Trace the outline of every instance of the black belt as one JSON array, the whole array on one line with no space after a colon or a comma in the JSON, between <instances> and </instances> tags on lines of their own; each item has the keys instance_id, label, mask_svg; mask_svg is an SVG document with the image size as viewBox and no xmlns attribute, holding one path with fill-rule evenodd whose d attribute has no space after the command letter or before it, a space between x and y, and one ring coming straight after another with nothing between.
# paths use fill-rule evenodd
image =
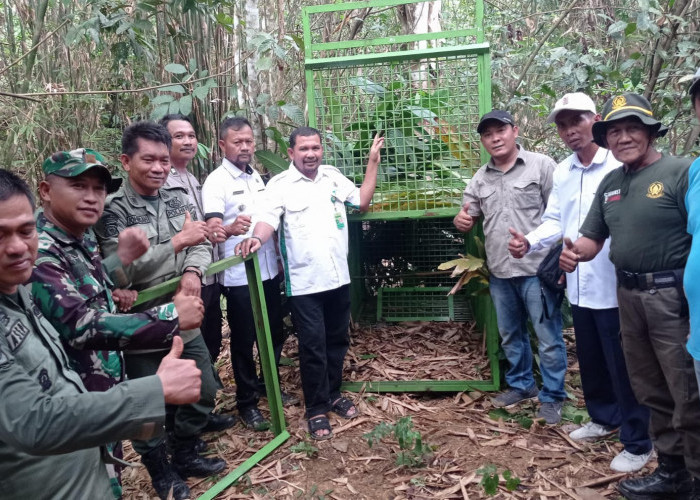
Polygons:
<instances>
[{"instance_id":1,"label":"black belt","mask_svg":"<svg viewBox=\"0 0 700 500\"><path fill-rule=\"evenodd\" d=\"M629 289L648 290L653 289L673 287L682 288L684 269L675 269L677 270L664 271L649 273L634 273L621 270L616 270L618 284L623 287Z\"/></svg>"}]
</instances>

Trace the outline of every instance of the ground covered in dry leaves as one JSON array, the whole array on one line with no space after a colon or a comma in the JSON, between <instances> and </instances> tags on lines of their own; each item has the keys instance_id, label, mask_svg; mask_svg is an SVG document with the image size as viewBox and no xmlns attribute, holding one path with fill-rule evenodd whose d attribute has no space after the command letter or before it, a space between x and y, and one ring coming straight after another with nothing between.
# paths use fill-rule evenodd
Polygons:
<instances>
[{"instance_id":1,"label":"ground covered in dry leaves","mask_svg":"<svg viewBox=\"0 0 700 500\"><path fill-rule=\"evenodd\" d=\"M284 408L291 439L216 498L335 499L441 499L456 498L581 499L620 498L614 487L625 474L612 473L607 464L622 448L616 438L590 443L575 443L566 436L585 415L572 335L566 335L570 363L566 387L570 395L561 426L547 426L535 420L537 403L528 403L507 411L494 409L486 393L432 394L347 394L357 404L362 416L348 422L331 414L334 438L320 443L309 438L302 406ZM490 375L481 336L468 325L453 323L406 323L359 328L353 332L351 349L346 359L345 380L489 379ZM229 473L272 438L270 432L256 433L239 424L225 432L206 436L210 452L227 460ZM156 498L144 467L134 467L124 473L125 499ZM226 388L220 395L218 411L235 412L235 391L228 357L223 357L217 365ZM301 397L298 368L291 365L281 366L281 378L284 389ZM210 488L219 478L189 479L194 498ZM288 338L283 355L298 365L296 338ZM138 462L138 457L127 446L127 458ZM397 434L390 432L398 421L401 427ZM651 462L641 473L649 472L656 464ZM266 402L264 398L259 406L265 414ZM368 443L369 436L375 436L372 448Z\"/></svg>"}]
</instances>

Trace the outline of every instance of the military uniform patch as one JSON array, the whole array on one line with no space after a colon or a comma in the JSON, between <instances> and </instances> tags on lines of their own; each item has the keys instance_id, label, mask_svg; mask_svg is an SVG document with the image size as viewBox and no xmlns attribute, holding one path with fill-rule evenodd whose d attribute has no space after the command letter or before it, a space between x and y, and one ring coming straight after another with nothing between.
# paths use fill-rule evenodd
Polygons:
<instances>
[{"instance_id":1,"label":"military uniform patch","mask_svg":"<svg viewBox=\"0 0 700 500\"><path fill-rule=\"evenodd\" d=\"M664 193L664 186L662 182L657 181L649 185L646 195L649 198L654 199L662 197Z\"/></svg>"},{"instance_id":2,"label":"military uniform patch","mask_svg":"<svg viewBox=\"0 0 700 500\"><path fill-rule=\"evenodd\" d=\"M9 347L12 352L15 352L23 342L27 336L30 332L29 328L22 323L18 319L10 328L5 334Z\"/></svg>"},{"instance_id":3,"label":"military uniform patch","mask_svg":"<svg viewBox=\"0 0 700 500\"><path fill-rule=\"evenodd\" d=\"M127 226L131 226L139 224L148 224L150 223L150 219L149 215L145 214L147 215L128 215L126 220Z\"/></svg>"},{"instance_id":4,"label":"military uniform patch","mask_svg":"<svg viewBox=\"0 0 700 500\"><path fill-rule=\"evenodd\" d=\"M39 383L43 390L43 391L47 391L52 385L52 383L49 377L46 367L39 372L37 379Z\"/></svg>"}]
</instances>

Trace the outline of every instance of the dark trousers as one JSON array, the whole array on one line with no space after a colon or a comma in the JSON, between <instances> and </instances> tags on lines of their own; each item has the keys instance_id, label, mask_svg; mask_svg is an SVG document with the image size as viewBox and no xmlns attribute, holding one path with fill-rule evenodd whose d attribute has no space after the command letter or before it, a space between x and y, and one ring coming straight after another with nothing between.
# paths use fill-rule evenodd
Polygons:
<instances>
[{"instance_id":1,"label":"dark trousers","mask_svg":"<svg viewBox=\"0 0 700 500\"><path fill-rule=\"evenodd\" d=\"M306 408L306 419L327 412L331 409L331 403L339 397L342 378L343 362L349 346L350 292L349 284L333 290L307 295L293 296L289 298L293 321L299 341L300 373Z\"/></svg>"},{"instance_id":2,"label":"dark trousers","mask_svg":"<svg viewBox=\"0 0 700 500\"><path fill-rule=\"evenodd\" d=\"M230 344L231 360L236 386L237 407L240 411L257 406L260 397L256 364L253 355L253 347L256 342L256 332L248 285L232 287L224 287L224 294L227 300L227 316L230 329ZM284 334L281 311L280 283L278 276L263 282L263 287L267 309L268 320L275 359L275 364L278 365L285 338Z\"/></svg>"},{"instance_id":3,"label":"dark trousers","mask_svg":"<svg viewBox=\"0 0 700 500\"><path fill-rule=\"evenodd\" d=\"M193 437L199 435L207 422L208 414L214 409L217 387L213 368L206 345L201 335L197 336L185 344L181 359L193 359L202 373L201 398L198 403L175 406L174 429L176 436L184 438ZM124 353L126 372L129 378L133 379L156 374L159 364L168 351L157 351L155 352L134 354ZM132 441L133 448L142 455L160 445L164 440L163 435L147 441Z\"/></svg>"},{"instance_id":4,"label":"dark trousers","mask_svg":"<svg viewBox=\"0 0 700 500\"><path fill-rule=\"evenodd\" d=\"M618 308L614 308L598 310L571 305L576 341L576 351L579 362L582 387L587 409L593 422L611 428L620 427L620 440L628 452L637 455L649 452L652 446L648 431L649 423L649 410L637 402L631 387L620 341L620 324Z\"/></svg>"},{"instance_id":5,"label":"dark trousers","mask_svg":"<svg viewBox=\"0 0 700 500\"><path fill-rule=\"evenodd\" d=\"M650 409L650 435L655 446L660 453L684 457L686 467L696 478L700 478L700 397L692 359L685 346L689 330L689 319L681 291L676 288L665 288L642 291L618 287L618 294L623 349L632 387L639 402Z\"/></svg>"},{"instance_id":6,"label":"dark trousers","mask_svg":"<svg viewBox=\"0 0 700 500\"><path fill-rule=\"evenodd\" d=\"M201 297L203 301L205 310L202 324L200 328L212 361L215 362L219 355L222 343L222 318L223 318L220 299L221 295L221 285L217 283L201 287Z\"/></svg>"}]
</instances>

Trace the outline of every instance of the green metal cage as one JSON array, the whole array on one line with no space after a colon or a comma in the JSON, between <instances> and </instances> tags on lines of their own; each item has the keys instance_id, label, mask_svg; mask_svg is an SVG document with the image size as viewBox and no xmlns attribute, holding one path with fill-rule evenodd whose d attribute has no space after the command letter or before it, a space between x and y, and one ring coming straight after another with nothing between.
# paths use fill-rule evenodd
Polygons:
<instances>
[{"instance_id":1,"label":"green metal cage","mask_svg":"<svg viewBox=\"0 0 700 500\"><path fill-rule=\"evenodd\" d=\"M491 90L489 45L483 41L483 0L471 3L471 10L451 8L452 0L442 0L443 17L461 14L464 18L448 23L461 28L409 35L397 21L411 7L430 10L435 4L416 0L374 0L304 7L303 12L306 90L310 125L322 131L325 161L335 166L359 185L363 179L369 150L376 133L386 137L375 195L368 214L350 214L350 260L353 318L370 321L464 321L473 320L485 332L492 381L416 381L344 383L347 390L367 389L380 391L463 390L470 387L486 390L498 389L499 371L497 358L498 336L493 308L488 295L473 296L474 286L454 296L446 295L455 281L436 267L475 247L473 240L453 230L452 219L460 208L464 187L486 158L475 130L480 116L491 109Z\"/></svg>"},{"instance_id":2,"label":"green metal cage","mask_svg":"<svg viewBox=\"0 0 700 500\"><path fill-rule=\"evenodd\" d=\"M461 194L467 181L482 163L482 150L475 130L480 116L490 108L490 65L488 44L484 43L482 26L483 8L481 1L474 2L470 20L476 28L408 35L383 32L380 38L328 42L320 41L320 30L313 29L316 16L336 15L339 23L357 9L381 9L385 12L411 4L428 5L432 2L376 1L308 7L304 11L307 98L310 124L323 132L326 160L341 170L346 176L359 182L363 177L369 149L375 134L385 135L386 140L373 204L365 219L431 215L454 215L461 204ZM443 1L443 11L449 8Z\"/></svg>"}]
</instances>

